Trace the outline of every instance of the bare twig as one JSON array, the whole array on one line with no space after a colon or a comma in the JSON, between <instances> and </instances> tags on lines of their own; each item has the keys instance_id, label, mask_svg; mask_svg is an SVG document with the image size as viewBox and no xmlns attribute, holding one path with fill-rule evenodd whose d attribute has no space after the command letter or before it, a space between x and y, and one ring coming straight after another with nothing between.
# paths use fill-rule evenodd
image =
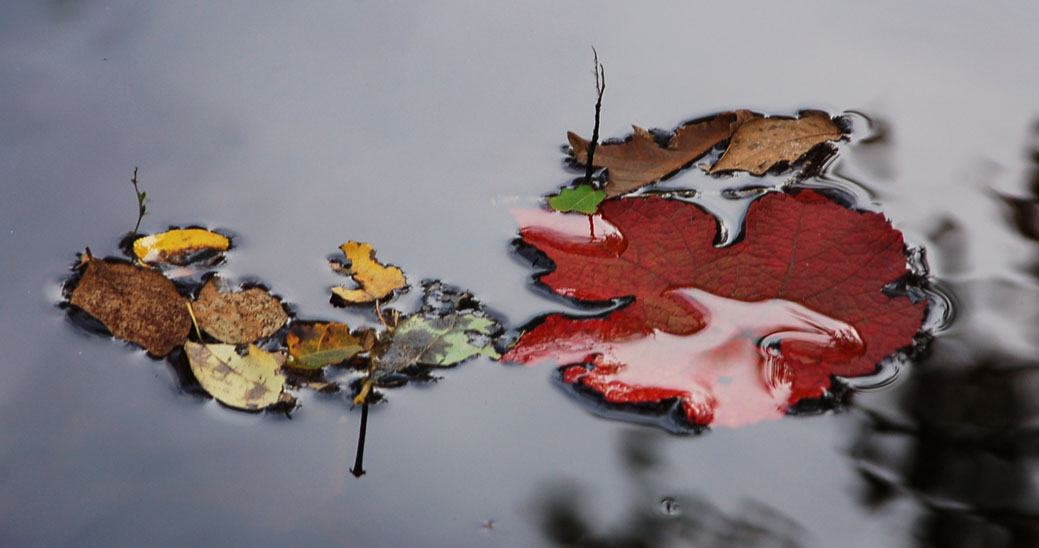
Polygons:
<instances>
[{"instance_id":1,"label":"bare twig","mask_svg":"<svg viewBox=\"0 0 1039 548\"><path fill-rule=\"evenodd\" d=\"M585 179L585 184L591 185L592 177L594 170L593 160L599 133L601 107L603 94L605 90L605 76L604 67L598 62L597 51L592 47L594 58L594 71L596 83L597 99L595 107L595 121L592 136L588 146L588 150Z\"/></svg>"}]
</instances>

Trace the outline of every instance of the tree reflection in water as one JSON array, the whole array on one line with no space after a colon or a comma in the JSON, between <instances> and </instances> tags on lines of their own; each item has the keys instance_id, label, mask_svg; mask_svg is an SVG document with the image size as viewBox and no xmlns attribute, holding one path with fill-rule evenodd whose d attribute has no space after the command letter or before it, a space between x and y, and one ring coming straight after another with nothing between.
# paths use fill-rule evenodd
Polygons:
<instances>
[{"instance_id":1,"label":"tree reflection in water","mask_svg":"<svg viewBox=\"0 0 1039 548\"><path fill-rule=\"evenodd\" d=\"M777 548L792 548L811 545L809 534L792 519L765 505L754 501L747 501L729 515L698 495L677 493L661 497L663 490L653 479L653 471L662 464L657 449L661 439L658 433L639 430L628 430L621 439L622 460L632 480L630 502L631 506L621 518L604 527L599 527L595 520L581 510L589 505L580 485L563 481L542 491L536 499L535 517L545 537L554 545L580 547L654 547L671 546Z\"/></svg>"},{"instance_id":2,"label":"tree reflection in water","mask_svg":"<svg viewBox=\"0 0 1039 548\"><path fill-rule=\"evenodd\" d=\"M899 388L892 407L866 409L851 451L864 481L863 501L872 510L909 496L924 509L914 531L918 545L949 547L1039 547L1039 316L1039 253L1034 247L1030 257L1024 257L1026 280L961 278L953 289L965 302L963 317L954 330L934 343L928 358L914 368L907 382ZM1035 242L1039 233L1039 147L1031 153L1034 165L1026 186L1029 197L997 195L1004 207L1006 226L1020 241ZM956 223L944 222L940 233L931 236L946 257L964 257Z\"/></svg>"}]
</instances>

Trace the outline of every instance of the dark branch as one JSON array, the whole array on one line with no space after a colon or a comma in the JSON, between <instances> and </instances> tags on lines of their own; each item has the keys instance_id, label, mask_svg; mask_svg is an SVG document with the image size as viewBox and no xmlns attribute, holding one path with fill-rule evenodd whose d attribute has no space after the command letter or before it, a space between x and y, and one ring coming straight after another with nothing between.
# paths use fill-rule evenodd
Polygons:
<instances>
[{"instance_id":1,"label":"dark branch","mask_svg":"<svg viewBox=\"0 0 1039 548\"><path fill-rule=\"evenodd\" d=\"M594 170L593 159L599 136L600 118L602 99L605 88L605 76L604 67L598 62L597 51L592 47L594 58L594 71L596 82L597 101L595 107L595 115L593 132L588 147L585 178L585 184L591 185L592 177Z\"/></svg>"}]
</instances>

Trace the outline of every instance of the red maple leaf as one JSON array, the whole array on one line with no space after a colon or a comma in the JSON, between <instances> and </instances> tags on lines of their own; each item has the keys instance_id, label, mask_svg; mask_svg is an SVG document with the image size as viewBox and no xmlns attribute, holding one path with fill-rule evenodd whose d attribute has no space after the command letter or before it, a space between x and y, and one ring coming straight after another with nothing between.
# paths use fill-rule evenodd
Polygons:
<instances>
[{"instance_id":1,"label":"red maple leaf","mask_svg":"<svg viewBox=\"0 0 1039 548\"><path fill-rule=\"evenodd\" d=\"M521 239L546 254L557 268L539 279L556 293L579 301L628 301L602 318L577 318L555 313L520 338L502 360L532 364L551 359L564 366L563 381L583 384L613 403L648 403L677 397L691 423L733 426L781 416L798 400L823 396L830 385L830 374L848 377L872 374L881 360L909 344L921 326L927 304L883 292L885 287L908 273L903 238L880 213L852 211L810 190L795 194L768 194L752 204L746 216L743 240L725 248L714 247L717 220L692 204L655 197L638 197L605 201L596 217L527 212L522 219Z\"/></svg>"}]
</instances>

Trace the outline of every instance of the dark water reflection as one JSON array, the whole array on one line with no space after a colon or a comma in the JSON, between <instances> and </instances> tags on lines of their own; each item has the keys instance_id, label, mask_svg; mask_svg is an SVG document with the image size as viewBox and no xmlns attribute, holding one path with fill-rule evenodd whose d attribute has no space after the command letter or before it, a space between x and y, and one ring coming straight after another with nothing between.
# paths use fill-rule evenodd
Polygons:
<instances>
[{"instance_id":1,"label":"dark water reflection","mask_svg":"<svg viewBox=\"0 0 1039 548\"><path fill-rule=\"evenodd\" d=\"M112 0L75 2L4 2L0 8L0 281L0 335L0 546L281 545L413 546L682 544L776 546L1034 546L1036 542L1036 398L1039 345L1039 255L1036 251L1035 91L1039 86L1030 53L1039 50L1035 7L864 5L759 3L751 17L733 4L692 5L478 4L196 5ZM829 174L886 213L912 243L926 246L932 271L958 300L957 320L893 386L856 394L854 410L682 437L591 417L552 386L549 368L527 369L477 361L444 373L441 382L398 389L369 411L363 478L353 476L361 414L338 395L306 394L294 418L235 413L185 391L174 370L134 348L75 330L57 307L60 283L78 250L112 255L136 216L129 177L135 165L152 200L142 228L151 232L175 223L228 228L239 236L225 266L228 277L260 280L308 318L357 319L329 307L327 288L337 281L323 259L347 238L368 241L416 280L432 276L469 289L516 325L559 304L529 290L530 269L509 254L515 228L508 209L534 205L541 194L570 179L558 152L567 130L591 131L590 44L595 44L607 72L602 135L623 137L630 125L671 128L680 121L735 107L787 114L806 107L863 112L880 124L874 135L843 147Z\"/></svg>"}]
</instances>

